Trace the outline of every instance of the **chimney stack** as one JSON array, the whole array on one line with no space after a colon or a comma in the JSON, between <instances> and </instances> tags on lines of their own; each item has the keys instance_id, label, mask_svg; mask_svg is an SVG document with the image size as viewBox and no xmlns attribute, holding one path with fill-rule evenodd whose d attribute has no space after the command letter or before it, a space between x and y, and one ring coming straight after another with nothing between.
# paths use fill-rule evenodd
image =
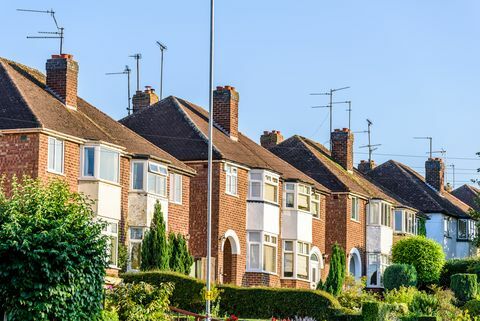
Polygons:
<instances>
[{"instance_id":1,"label":"chimney stack","mask_svg":"<svg viewBox=\"0 0 480 321\"><path fill-rule=\"evenodd\" d=\"M78 73L79 67L77 62L73 60L73 55L67 54L61 54L59 55L52 55L50 59L47 60L46 65L46 84L50 91L67 107L73 109L77 109L77 91Z\"/></svg>"},{"instance_id":2,"label":"chimney stack","mask_svg":"<svg viewBox=\"0 0 480 321\"><path fill-rule=\"evenodd\" d=\"M264 131L263 135L261 135L260 140L261 146L267 149L269 149L275 146L283 141L284 139L283 135L277 130L273 130L271 131Z\"/></svg>"},{"instance_id":3,"label":"chimney stack","mask_svg":"<svg viewBox=\"0 0 480 321\"><path fill-rule=\"evenodd\" d=\"M367 173L376 167L376 165L374 161L372 159L371 161L361 160L359 164L358 165L358 170L363 173Z\"/></svg>"},{"instance_id":4,"label":"chimney stack","mask_svg":"<svg viewBox=\"0 0 480 321\"><path fill-rule=\"evenodd\" d=\"M145 86L145 90L143 92L141 91L136 91L135 95L132 97L132 101L133 113L137 112L154 104L159 101L159 99L155 92L155 90L150 86Z\"/></svg>"},{"instance_id":5,"label":"chimney stack","mask_svg":"<svg viewBox=\"0 0 480 321\"><path fill-rule=\"evenodd\" d=\"M354 136L347 127L342 129L335 129L331 134L331 155L333 159L345 169L348 171L353 171L353 148Z\"/></svg>"},{"instance_id":6,"label":"chimney stack","mask_svg":"<svg viewBox=\"0 0 480 321\"><path fill-rule=\"evenodd\" d=\"M427 183L441 193L445 192L444 183L444 174L445 166L441 158L429 158L425 164L425 171L426 169L425 179Z\"/></svg>"},{"instance_id":7,"label":"chimney stack","mask_svg":"<svg viewBox=\"0 0 480 321\"><path fill-rule=\"evenodd\" d=\"M229 135L232 140L238 140L238 115L239 95L235 88L230 86L223 86L225 87L218 86L213 94L213 118L216 123Z\"/></svg>"}]
</instances>

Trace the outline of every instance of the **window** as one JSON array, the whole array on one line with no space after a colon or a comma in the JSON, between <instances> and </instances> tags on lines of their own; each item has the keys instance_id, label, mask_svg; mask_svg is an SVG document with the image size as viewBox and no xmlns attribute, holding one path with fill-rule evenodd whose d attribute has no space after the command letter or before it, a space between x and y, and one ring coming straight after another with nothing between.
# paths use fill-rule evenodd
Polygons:
<instances>
[{"instance_id":1,"label":"window","mask_svg":"<svg viewBox=\"0 0 480 321\"><path fill-rule=\"evenodd\" d=\"M140 270L141 250L141 246L143 238L144 229L141 227L130 227L130 233L129 248L130 256L129 254L130 269L136 270Z\"/></svg>"},{"instance_id":2,"label":"window","mask_svg":"<svg viewBox=\"0 0 480 321\"><path fill-rule=\"evenodd\" d=\"M403 229L402 223L403 225L403 211L401 210L395 210L395 218L394 216L395 222L395 231L397 232L401 232L405 231Z\"/></svg>"},{"instance_id":3,"label":"window","mask_svg":"<svg viewBox=\"0 0 480 321\"><path fill-rule=\"evenodd\" d=\"M179 204L183 203L182 202L182 177L180 174L172 173L170 175L170 201Z\"/></svg>"},{"instance_id":4,"label":"window","mask_svg":"<svg viewBox=\"0 0 480 321\"><path fill-rule=\"evenodd\" d=\"M311 196L310 187L305 185L299 184L298 187L298 199L297 201L299 210L310 211L310 198Z\"/></svg>"},{"instance_id":5,"label":"window","mask_svg":"<svg viewBox=\"0 0 480 321\"><path fill-rule=\"evenodd\" d=\"M167 174L167 170L166 168L155 163L149 162L148 165L148 172L147 176L148 184L148 192L151 193L166 197Z\"/></svg>"},{"instance_id":6,"label":"window","mask_svg":"<svg viewBox=\"0 0 480 321\"><path fill-rule=\"evenodd\" d=\"M63 162L64 164L64 141L49 136L48 141L48 170L58 173L63 173L64 169Z\"/></svg>"},{"instance_id":7,"label":"window","mask_svg":"<svg viewBox=\"0 0 480 321\"><path fill-rule=\"evenodd\" d=\"M264 176L260 173L250 173L250 197L260 199L262 196L261 192L262 186L262 176Z\"/></svg>"},{"instance_id":8,"label":"window","mask_svg":"<svg viewBox=\"0 0 480 321\"><path fill-rule=\"evenodd\" d=\"M110 266L117 266L118 248L118 224L115 222L106 222L106 224L102 232L102 234L109 236L108 241L108 246L107 251L109 262L108 262Z\"/></svg>"},{"instance_id":9,"label":"window","mask_svg":"<svg viewBox=\"0 0 480 321\"><path fill-rule=\"evenodd\" d=\"M284 241L284 246L283 250L284 254L283 261L283 276L286 277L293 277L294 269L294 241Z\"/></svg>"},{"instance_id":10,"label":"window","mask_svg":"<svg viewBox=\"0 0 480 321\"><path fill-rule=\"evenodd\" d=\"M265 175L264 193L264 197L265 201L268 201L274 203L278 203L278 178L273 177L269 175Z\"/></svg>"},{"instance_id":11,"label":"window","mask_svg":"<svg viewBox=\"0 0 480 321\"><path fill-rule=\"evenodd\" d=\"M316 289L317 284L321 278L320 273L321 268L318 254L312 253L310 257L311 269L311 288Z\"/></svg>"},{"instance_id":12,"label":"window","mask_svg":"<svg viewBox=\"0 0 480 321\"><path fill-rule=\"evenodd\" d=\"M237 195L237 175L238 169L235 167L229 164L225 164L226 180L226 193L233 195Z\"/></svg>"},{"instance_id":13,"label":"window","mask_svg":"<svg viewBox=\"0 0 480 321\"><path fill-rule=\"evenodd\" d=\"M370 253L367 257L368 261L367 276L367 286L378 287L383 286L383 273L390 263L389 257L384 254L374 253Z\"/></svg>"},{"instance_id":14,"label":"window","mask_svg":"<svg viewBox=\"0 0 480 321\"><path fill-rule=\"evenodd\" d=\"M352 197L351 200L351 219L357 221L359 221L359 201L357 197Z\"/></svg>"},{"instance_id":15,"label":"window","mask_svg":"<svg viewBox=\"0 0 480 321\"><path fill-rule=\"evenodd\" d=\"M277 237L272 235L265 234L264 236L263 253L263 270L267 272L276 273L276 265L277 259L276 261L277 249Z\"/></svg>"},{"instance_id":16,"label":"window","mask_svg":"<svg viewBox=\"0 0 480 321\"><path fill-rule=\"evenodd\" d=\"M371 201L368 206L369 209L368 214L368 224L372 225L376 225L380 224L380 205L382 204L377 201Z\"/></svg>"},{"instance_id":17,"label":"window","mask_svg":"<svg viewBox=\"0 0 480 321\"><path fill-rule=\"evenodd\" d=\"M114 182L118 182L119 154L118 152L100 146L100 178L109 181Z\"/></svg>"},{"instance_id":18,"label":"window","mask_svg":"<svg viewBox=\"0 0 480 321\"><path fill-rule=\"evenodd\" d=\"M249 260L248 258L249 264L249 269L254 270L259 270L260 268L260 255L261 237L261 233L259 232L248 232L249 248Z\"/></svg>"},{"instance_id":19,"label":"window","mask_svg":"<svg viewBox=\"0 0 480 321\"><path fill-rule=\"evenodd\" d=\"M318 218L320 218L320 195L315 193L313 195L312 193L311 206L311 210L313 217Z\"/></svg>"},{"instance_id":20,"label":"window","mask_svg":"<svg viewBox=\"0 0 480 321\"><path fill-rule=\"evenodd\" d=\"M476 237L477 233L476 221L472 220L468 220L469 231L469 235L468 236L469 240L473 240Z\"/></svg>"},{"instance_id":21,"label":"window","mask_svg":"<svg viewBox=\"0 0 480 321\"><path fill-rule=\"evenodd\" d=\"M291 183L286 183L285 186L286 193L285 200L285 206L288 208L293 208L295 207L294 203L295 193L295 185Z\"/></svg>"},{"instance_id":22,"label":"window","mask_svg":"<svg viewBox=\"0 0 480 321\"><path fill-rule=\"evenodd\" d=\"M137 190L143 190L144 188L144 163L142 162L133 162L132 171L132 189Z\"/></svg>"},{"instance_id":23,"label":"window","mask_svg":"<svg viewBox=\"0 0 480 321\"><path fill-rule=\"evenodd\" d=\"M309 269L309 244L302 242L297 242L297 277L303 279L308 279L309 277L308 271Z\"/></svg>"},{"instance_id":24,"label":"window","mask_svg":"<svg viewBox=\"0 0 480 321\"><path fill-rule=\"evenodd\" d=\"M381 215L381 225L388 226L386 227L391 227L391 207L389 204L383 203L381 205L382 210Z\"/></svg>"},{"instance_id":25,"label":"window","mask_svg":"<svg viewBox=\"0 0 480 321\"><path fill-rule=\"evenodd\" d=\"M468 237L468 221L464 219L460 219L459 221L458 219L458 239L467 239Z\"/></svg>"},{"instance_id":26,"label":"window","mask_svg":"<svg viewBox=\"0 0 480 321\"><path fill-rule=\"evenodd\" d=\"M448 217L444 217L444 236L449 237L450 237L451 225L451 219Z\"/></svg>"},{"instance_id":27,"label":"window","mask_svg":"<svg viewBox=\"0 0 480 321\"><path fill-rule=\"evenodd\" d=\"M415 228L416 230L415 223L415 214L410 212L405 212L405 216L406 215L408 219L407 218L407 223L408 223L406 228L406 232L410 234L415 234Z\"/></svg>"},{"instance_id":28,"label":"window","mask_svg":"<svg viewBox=\"0 0 480 321\"><path fill-rule=\"evenodd\" d=\"M89 176L93 177L95 173L94 172L95 148L93 147L84 147L83 172L83 176Z\"/></svg>"}]
</instances>

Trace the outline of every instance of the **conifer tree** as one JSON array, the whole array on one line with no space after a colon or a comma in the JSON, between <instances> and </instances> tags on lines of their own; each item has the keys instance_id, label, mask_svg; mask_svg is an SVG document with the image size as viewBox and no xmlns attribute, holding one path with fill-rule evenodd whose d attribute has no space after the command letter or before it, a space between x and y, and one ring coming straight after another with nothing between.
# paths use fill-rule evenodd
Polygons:
<instances>
[{"instance_id":1,"label":"conifer tree","mask_svg":"<svg viewBox=\"0 0 480 321\"><path fill-rule=\"evenodd\" d=\"M156 202L154 210L154 213L150 229L145 234L141 249L141 270L155 270L153 269L165 270L169 270L170 252L167 240L166 228L160 203Z\"/></svg>"},{"instance_id":2,"label":"conifer tree","mask_svg":"<svg viewBox=\"0 0 480 321\"><path fill-rule=\"evenodd\" d=\"M335 296L339 295L342 289L346 274L346 262L345 253L341 247L337 244L334 244L332 248L332 256L330 262L330 270L328 276L324 285L323 286L325 290Z\"/></svg>"},{"instance_id":3,"label":"conifer tree","mask_svg":"<svg viewBox=\"0 0 480 321\"><path fill-rule=\"evenodd\" d=\"M170 269L173 271L185 274L189 274L191 267L193 263L193 258L190 254L188 250L187 243L183 235L179 234L175 235L176 234L171 233L169 237L169 243L171 250L170 265Z\"/></svg>"}]
</instances>

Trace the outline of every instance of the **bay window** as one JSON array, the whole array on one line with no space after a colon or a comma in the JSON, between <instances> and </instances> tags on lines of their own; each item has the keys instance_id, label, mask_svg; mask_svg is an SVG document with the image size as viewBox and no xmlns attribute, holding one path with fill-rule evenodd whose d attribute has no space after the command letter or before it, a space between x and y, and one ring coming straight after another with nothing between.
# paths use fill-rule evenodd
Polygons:
<instances>
[{"instance_id":1,"label":"bay window","mask_svg":"<svg viewBox=\"0 0 480 321\"><path fill-rule=\"evenodd\" d=\"M85 177L93 177L107 181L118 183L119 179L120 156L118 152L112 149L101 146L85 146L83 149L83 164L82 175Z\"/></svg>"},{"instance_id":2,"label":"bay window","mask_svg":"<svg viewBox=\"0 0 480 321\"><path fill-rule=\"evenodd\" d=\"M307 280L309 279L309 268L310 244L301 241L285 240L283 245L283 277L288 278L297 278Z\"/></svg>"},{"instance_id":3,"label":"bay window","mask_svg":"<svg viewBox=\"0 0 480 321\"><path fill-rule=\"evenodd\" d=\"M132 167L132 189L137 190L143 190L144 188L144 171L145 163L143 162L133 162Z\"/></svg>"},{"instance_id":4,"label":"bay window","mask_svg":"<svg viewBox=\"0 0 480 321\"><path fill-rule=\"evenodd\" d=\"M285 197L285 206L288 208L295 208L295 202L294 204L295 196L295 185L291 183L286 183L285 186L285 192L286 190Z\"/></svg>"},{"instance_id":5,"label":"bay window","mask_svg":"<svg viewBox=\"0 0 480 321\"><path fill-rule=\"evenodd\" d=\"M264 199L267 201L274 203L278 203L278 178L274 177L270 175L265 175L264 194Z\"/></svg>"},{"instance_id":6,"label":"bay window","mask_svg":"<svg viewBox=\"0 0 480 321\"><path fill-rule=\"evenodd\" d=\"M226 180L226 193L228 194L235 195L236 197L238 190L237 186L238 180L237 176L238 172L238 169L232 165L230 164L225 164Z\"/></svg>"},{"instance_id":7,"label":"bay window","mask_svg":"<svg viewBox=\"0 0 480 321\"><path fill-rule=\"evenodd\" d=\"M388 226L386 227L391 227L391 207L390 205L386 203L382 203L381 206L382 211L381 212L381 225Z\"/></svg>"},{"instance_id":8,"label":"bay window","mask_svg":"<svg viewBox=\"0 0 480 321\"><path fill-rule=\"evenodd\" d=\"M166 197L167 192L166 188L167 184L167 168L160 165L152 162L148 162L148 174L147 172L148 187L147 192L151 193Z\"/></svg>"},{"instance_id":9,"label":"bay window","mask_svg":"<svg viewBox=\"0 0 480 321\"><path fill-rule=\"evenodd\" d=\"M390 260L388 255L377 253L367 253L367 286L374 287L383 287L383 273L390 264Z\"/></svg>"},{"instance_id":10,"label":"bay window","mask_svg":"<svg viewBox=\"0 0 480 321\"><path fill-rule=\"evenodd\" d=\"M267 272L276 273L276 265L277 259L276 261L277 253L277 237L272 235L266 234L264 235L263 254L263 270Z\"/></svg>"},{"instance_id":11,"label":"bay window","mask_svg":"<svg viewBox=\"0 0 480 321\"><path fill-rule=\"evenodd\" d=\"M140 270L141 256L141 246L143 238L144 232L144 227L130 227L129 232L130 232L129 245L129 268L135 270Z\"/></svg>"},{"instance_id":12,"label":"bay window","mask_svg":"<svg viewBox=\"0 0 480 321\"><path fill-rule=\"evenodd\" d=\"M394 212L394 228L396 233L416 234L416 224L417 220L416 218L416 214L410 211L403 209L396 209Z\"/></svg>"},{"instance_id":13,"label":"bay window","mask_svg":"<svg viewBox=\"0 0 480 321\"><path fill-rule=\"evenodd\" d=\"M170 201L174 203L181 204L182 202L182 175L174 173L170 173Z\"/></svg>"},{"instance_id":14,"label":"bay window","mask_svg":"<svg viewBox=\"0 0 480 321\"><path fill-rule=\"evenodd\" d=\"M284 241L283 253L283 276L286 277L293 277L294 275L294 241Z\"/></svg>"},{"instance_id":15,"label":"bay window","mask_svg":"<svg viewBox=\"0 0 480 321\"><path fill-rule=\"evenodd\" d=\"M308 281L309 275L309 244L302 242L297 242L297 277L303 279L307 279Z\"/></svg>"},{"instance_id":16,"label":"bay window","mask_svg":"<svg viewBox=\"0 0 480 321\"><path fill-rule=\"evenodd\" d=\"M64 141L53 137L48 137L48 170L53 172L62 174L64 171Z\"/></svg>"},{"instance_id":17,"label":"bay window","mask_svg":"<svg viewBox=\"0 0 480 321\"><path fill-rule=\"evenodd\" d=\"M359 201L358 197L352 197L351 200L351 219L357 221L359 221L360 220L359 215Z\"/></svg>"},{"instance_id":18,"label":"bay window","mask_svg":"<svg viewBox=\"0 0 480 321\"><path fill-rule=\"evenodd\" d=\"M267 173L263 171L252 170L249 175L249 199L260 200L278 204L278 187L279 179L275 176Z\"/></svg>"},{"instance_id":19,"label":"bay window","mask_svg":"<svg viewBox=\"0 0 480 321\"><path fill-rule=\"evenodd\" d=\"M312 193L311 206L311 210L313 217L318 218L320 218L320 195L316 193L314 193L313 195Z\"/></svg>"},{"instance_id":20,"label":"bay window","mask_svg":"<svg viewBox=\"0 0 480 321\"><path fill-rule=\"evenodd\" d=\"M272 273L276 273L277 259L277 236L270 234L258 231L253 232L248 232L248 249L247 266L248 270L253 271L267 272Z\"/></svg>"},{"instance_id":21,"label":"bay window","mask_svg":"<svg viewBox=\"0 0 480 321\"><path fill-rule=\"evenodd\" d=\"M110 149L105 148L100 146L100 178L109 181L114 182L118 182L119 164L119 153Z\"/></svg>"},{"instance_id":22,"label":"bay window","mask_svg":"<svg viewBox=\"0 0 480 321\"><path fill-rule=\"evenodd\" d=\"M310 196L311 198L310 191L310 187L299 183L298 188L298 194L297 198L298 208L299 210L310 211Z\"/></svg>"},{"instance_id":23,"label":"bay window","mask_svg":"<svg viewBox=\"0 0 480 321\"><path fill-rule=\"evenodd\" d=\"M395 210L394 219L395 222L394 225L395 232L400 232L400 233L404 232L403 223L403 215L404 211L400 210Z\"/></svg>"},{"instance_id":24,"label":"bay window","mask_svg":"<svg viewBox=\"0 0 480 321\"><path fill-rule=\"evenodd\" d=\"M87 176L92 177L94 176L95 158L95 148L93 147L84 147L83 168L83 176Z\"/></svg>"},{"instance_id":25,"label":"bay window","mask_svg":"<svg viewBox=\"0 0 480 321\"><path fill-rule=\"evenodd\" d=\"M116 222L107 221L101 233L107 236L108 236L107 246L108 264L111 266L116 267L118 262L118 223Z\"/></svg>"}]
</instances>

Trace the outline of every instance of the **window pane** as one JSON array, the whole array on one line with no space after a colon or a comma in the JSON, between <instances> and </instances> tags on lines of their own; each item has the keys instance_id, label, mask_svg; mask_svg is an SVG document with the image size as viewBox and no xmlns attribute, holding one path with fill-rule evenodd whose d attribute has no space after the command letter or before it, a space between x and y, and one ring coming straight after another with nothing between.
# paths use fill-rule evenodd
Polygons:
<instances>
[{"instance_id":1,"label":"window pane","mask_svg":"<svg viewBox=\"0 0 480 321\"><path fill-rule=\"evenodd\" d=\"M284 266L283 270L285 278L286 277L293 277L293 253L285 253L284 256Z\"/></svg>"},{"instance_id":2,"label":"window pane","mask_svg":"<svg viewBox=\"0 0 480 321\"><path fill-rule=\"evenodd\" d=\"M175 200L177 203L181 203L182 199L182 176L178 174L175 174Z\"/></svg>"},{"instance_id":3,"label":"window pane","mask_svg":"<svg viewBox=\"0 0 480 321\"><path fill-rule=\"evenodd\" d=\"M284 250L287 251L293 251L293 241L285 241L284 244Z\"/></svg>"},{"instance_id":4,"label":"window pane","mask_svg":"<svg viewBox=\"0 0 480 321\"><path fill-rule=\"evenodd\" d=\"M141 243L139 242L134 242L136 243L131 243L131 249L130 260L131 268L137 270L141 269L140 268L141 248Z\"/></svg>"},{"instance_id":5,"label":"window pane","mask_svg":"<svg viewBox=\"0 0 480 321\"><path fill-rule=\"evenodd\" d=\"M294 208L294 194L292 193L286 193L286 207L290 208Z\"/></svg>"},{"instance_id":6,"label":"window pane","mask_svg":"<svg viewBox=\"0 0 480 321\"><path fill-rule=\"evenodd\" d=\"M277 200L277 188L279 187L269 184L265 184L265 193L264 198L266 201L275 202L276 204Z\"/></svg>"},{"instance_id":7,"label":"window pane","mask_svg":"<svg viewBox=\"0 0 480 321\"><path fill-rule=\"evenodd\" d=\"M57 140L55 140L55 167L54 169L56 172L63 173L63 141Z\"/></svg>"},{"instance_id":8,"label":"window pane","mask_svg":"<svg viewBox=\"0 0 480 321\"><path fill-rule=\"evenodd\" d=\"M288 183L285 184L285 189L288 190L289 190L293 191L294 189L294 184Z\"/></svg>"},{"instance_id":9,"label":"window pane","mask_svg":"<svg viewBox=\"0 0 480 321\"><path fill-rule=\"evenodd\" d=\"M297 255L297 277L304 279L308 279L308 257L303 255Z\"/></svg>"},{"instance_id":10,"label":"window pane","mask_svg":"<svg viewBox=\"0 0 480 321\"><path fill-rule=\"evenodd\" d=\"M459 220L458 223L458 238L462 239L466 239L467 237L467 221L465 220Z\"/></svg>"},{"instance_id":11,"label":"window pane","mask_svg":"<svg viewBox=\"0 0 480 321\"><path fill-rule=\"evenodd\" d=\"M143 183L144 177L143 179L144 171L144 163L133 163L133 173L132 177L133 189L143 190Z\"/></svg>"},{"instance_id":12,"label":"window pane","mask_svg":"<svg viewBox=\"0 0 480 321\"><path fill-rule=\"evenodd\" d=\"M250 179L252 180L256 180L261 181L262 179L262 174L258 173L251 173L250 175Z\"/></svg>"},{"instance_id":13,"label":"window pane","mask_svg":"<svg viewBox=\"0 0 480 321\"><path fill-rule=\"evenodd\" d=\"M254 197L261 197L261 182L252 181L250 187L251 185L251 196Z\"/></svg>"},{"instance_id":14,"label":"window pane","mask_svg":"<svg viewBox=\"0 0 480 321\"><path fill-rule=\"evenodd\" d=\"M54 170L55 162L55 139L49 137L48 140L48 169L50 170Z\"/></svg>"},{"instance_id":15,"label":"window pane","mask_svg":"<svg viewBox=\"0 0 480 321\"><path fill-rule=\"evenodd\" d=\"M402 232L402 222L403 218L402 215L402 211L398 210L396 211L395 212L395 231L400 232Z\"/></svg>"},{"instance_id":16,"label":"window pane","mask_svg":"<svg viewBox=\"0 0 480 321\"><path fill-rule=\"evenodd\" d=\"M100 178L103 179L114 182L118 182L118 153L108 149L102 148L100 150Z\"/></svg>"},{"instance_id":17,"label":"window pane","mask_svg":"<svg viewBox=\"0 0 480 321\"><path fill-rule=\"evenodd\" d=\"M260 269L260 261L259 263L260 255L260 245L258 244L250 244L250 268L253 269Z\"/></svg>"},{"instance_id":18,"label":"window pane","mask_svg":"<svg viewBox=\"0 0 480 321\"><path fill-rule=\"evenodd\" d=\"M261 240L260 233L258 232L249 232L249 241L252 242L260 242Z\"/></svg>"},{"instance_id":19,"label":"window pane","mask_svg":"<svg viewBox=\"0 0 480 321\"><path fill-rule=\"evenodd\" d=\"M351 203L351 218L355 220L358 220L358 199L355 197L353 197Z\"/></svg>"},{"instance_id":20,"label":"window pane","mask_svg":"<svg viewBox=\"0 0 480 321\"><path fill-rule=\"evenodd\" d=\"M86 176L94 176L94 153L95 149L92 147L85 147L84 150L84 171L83 175Z\"/></svg>"},{"instance_id":21,"label":"window pane","mask_svg":"<svg viewBox=\"0 0 480 321\"><path fill-rule=\"evenodd\" d=\"M311 205L311 210L314 217L318 218L320 213L319 212L319 203L315 202L312 202Z\"/></svg>"},{"instance_id":22,"label":"window pane","mask_svg":"<svg viewBox=\"0 0 480 321\"><path fill-rule=\"evenodd\" d=\"M133 240L142 240L143 238L143 228L139 227L131 227L130 230L130 239Z\"/></svg>"},{"instance_id":23,"label":"window pane","mask_svg":"<svg viewBox=\"0 0 480 321\"><path fill-rule=\"evenodd\" d=\"M298 207L299 209L308 211L309 209L309 205L310 199L309 201L309 196L300 194L298 194Z\"/></svg>"},{"instance_id":24,"label":"window pane","mask_svg":"<svg viewBox=\"0 0 480 321\"><path fill-rule=\"evenodd\" d=\"M111 236L110 238L109 257L109 264L112 265L117 265L117 254L118 240L117 236Z\"/></svg>"},{"instance_id":25,"label":"window pane","mask_svg":"<svg viewBox=\"0 0 480 321\"><path fill-rule=\"evenodd\" d=\"M263 270L269 272L275 272L276 270L275 266L276 264L276 247L266 245L263 246L264 254L263 260L264 258L263 265Z\"/></svg>"}]
</instances>

